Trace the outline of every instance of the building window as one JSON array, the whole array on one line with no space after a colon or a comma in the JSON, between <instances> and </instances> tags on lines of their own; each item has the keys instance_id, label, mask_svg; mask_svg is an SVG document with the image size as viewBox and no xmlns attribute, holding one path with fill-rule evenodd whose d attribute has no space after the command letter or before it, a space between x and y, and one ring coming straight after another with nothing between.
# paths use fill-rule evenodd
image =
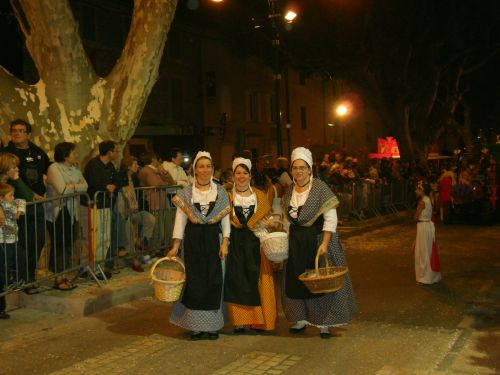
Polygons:
<instances>
[{"instance_id":1,"label":"building window","mask_svg":"<svg viewBox=\"0 0 500 375\"><path fill-rule=\"evenodd\" d=\"M274 103L275 98L274 95L270 94L266 94L264 97L264 108L263 108L265 115L265 122L270 123L274 123L275 119L275 101Z\"/></svg>"},{"instance_id":2,"label":"building window","mask_svg":"<svg viewBox=\"0 0 500 375\"><path fill-rule=\"evenodd\" d=\"M247 112L247 121L250 122L258 122L259 118L258 113L258 94L255 92L250 92L248 93L247 94L246 102Z\"/></svg>"},{"instance_id":3,"label":"building window","mask_svg":"<svg viewBox=\"0 0 500 375\"><path fill-rule=\"evenodd\" d=\"M307 128L307 111L305 106L301 106L300 109L300 114L301 128L302 130L306 130Z\"/></svg>"}]
</instances>

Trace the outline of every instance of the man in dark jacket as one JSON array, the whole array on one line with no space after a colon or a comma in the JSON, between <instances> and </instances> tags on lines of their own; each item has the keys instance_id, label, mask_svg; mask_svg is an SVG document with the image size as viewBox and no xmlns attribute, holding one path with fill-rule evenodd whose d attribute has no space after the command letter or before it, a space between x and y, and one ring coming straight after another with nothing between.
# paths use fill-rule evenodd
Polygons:
<instances>
[{"instance_id":1,"label":"man in dark jacket","mask_svg":"<svg viewBox=\"0 0 500 375\"><path fill-rule=\"evenodd\" d=\"M95 262L100 263L106 260L106 276L109 278L114 267L114 258L116 254L116 249L113 245L110 249L113 224L116 224L113 218L114 213L113 209L113 205L116 198L116 194L121 187L118 181L118 177L116 169L113 163L116 157L115 142L109 141L104 141L99 144L99 155L90 160L85 167L83 175L88 184L88 188L87 192L91 200L95 199L94 203L96 208L96 221L92 223L95 232ZM82 200L82 205L87 206L87 202ZM88 210L84 210L84 215Z\"/></svg>"},{"instance_id":2,"label":"man in dark jacket","mask_svg":"<svg viewBox=\"0 0 500 375\"><path fill-rule=\"evenodd\" d=\"M49 158L43 150L30 141L32 129L32 126L27 122L21 119L17 119L11 122L10 126L11 142L2 150L17 155L20 161L19 168L19 174L21 179L38 195L40 200L45 194L46 188L44 181L44 175L46 175L50 162ZM34 200L37 200L36 195Z\"/></svg>"}]
</instances>

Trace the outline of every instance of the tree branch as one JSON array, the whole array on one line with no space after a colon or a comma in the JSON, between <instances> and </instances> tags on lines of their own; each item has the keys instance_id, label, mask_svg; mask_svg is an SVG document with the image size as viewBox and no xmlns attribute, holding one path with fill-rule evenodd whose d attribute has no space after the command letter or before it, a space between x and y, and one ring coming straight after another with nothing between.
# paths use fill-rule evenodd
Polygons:
<instances>
[{"instance_id":1,"label":"tree branch","mask_svg":"<svg viewBox=\"0 0 500 375\"><path fill-rule=\"evenodd\" d=\"M137 124L130 124L130 119L139 119L145 105L147 97L157 80L159 67L168 31L174 16L177 3L177 0L135 0L132 21L126 42L121 55L113 69L106 79L108 83L108 87L110 91L118 90L125 94L118 97L111 95L105 98L104 108L111 109L107 114L107 123L117 125L106 130L117 140L129 139L135 131ZM130 113L129 103L134 98L141 97L143 102L134 107L134 113Z\"/></svg>"}]
</instances>

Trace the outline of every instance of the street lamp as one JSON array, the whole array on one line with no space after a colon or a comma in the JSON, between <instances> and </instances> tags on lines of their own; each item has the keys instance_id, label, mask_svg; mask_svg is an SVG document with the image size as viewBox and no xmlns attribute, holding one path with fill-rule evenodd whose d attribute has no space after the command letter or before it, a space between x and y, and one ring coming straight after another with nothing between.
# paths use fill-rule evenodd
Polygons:
<instances>
[{"instance_id":1,"label":"street lamp","mask_svg":"<svg viewBox=\"0 0 500 375\"><path fill-rule=\"evenodd\" d=\"M275 96L274 100L275 108L274 107L275 113L276 136L277 150L277 156L283 156L283 150L281 130L281 110L280 106L281 86L281 73L280 44L279 24L278 23L282 16L279 9L279 0L268 0L269 10L268 18L270 19L273 32L272 43L274 54L273 75ZM297 14L293 11L289 10L284 17L286 23L291 23L296 18Z\"/></svg>"},{"instance_id":2,"label":"street lamp","mask_svg":"<svg viewBox=\"0 0 500 375\"><path fill-rule=\"evenodd\" d=\"M349 115L352 109L352 104L348 102L343 102L336 105L335 110L336 117L338 118L338 122L341 126L342 138L342 147L344 148L346 147L345 136L345 122L342 120L345 118Z\"/></svg>"}]
</instances>

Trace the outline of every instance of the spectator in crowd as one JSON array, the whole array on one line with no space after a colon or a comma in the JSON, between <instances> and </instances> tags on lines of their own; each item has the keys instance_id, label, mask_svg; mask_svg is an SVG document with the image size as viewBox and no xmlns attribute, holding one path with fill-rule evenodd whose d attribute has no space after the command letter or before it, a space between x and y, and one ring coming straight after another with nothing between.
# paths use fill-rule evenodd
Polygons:
<instances>
[{"instance_id":1,"label":"spectator in crowd","mask_svg":"<svg viewBox=\"0 0 500 375\"><path fill-rule=\"evenodd\" d=\"M174 185L187 186L189 183L188 178L182 166L183 160L183 156L182 151L178 148L172 148L167 156L167 161L162 162L163 169L172 177Z\"/></svg>"},{"instance_id":2,"label":"spectator in crowd","mask_svg":"<svg viewBox=\"0 0 500 375\"><path fill-rule=\"evenodd\" d=\"M43 199L46 191L44 179L50 164L49 158L45 152L31 141L32 125L21 119L17 119L11 122L10 127L11 141L3 150L17 156L19 160L19 177L29 188L34 193L31 200L39 201ZM45 242L45 226L44 211L41 205L37 204L28 206L26 215L20 219L18 223L19 227L20 239L23 248L27 252L28 262L29 282L35 281L36 271L39 258ZM29 290L30 294L36 292L35 288ZM27 223L31 223L31 229L26 228Z\"/></svg>"},{"instance_id":3,"label":"spectator in crowd","mask_svg":"<svg viewBox=\"0 0 500 375\"><path fill-rule=\"evenodd\" d=\"M452 195L451 196L453 186L456 182L456 177L452 171L448 167L444 167L438 183L439 187L439 207L440 217L441 221L444 221L444 210L446 205L450 205L451 207Z\"/></svg>"},{"instance_id":4,"label":"spectator in crowd","mask_svg":"<svg viewBox=\"0 0 500 375\"><path fill-rule=\"evenodd\" d=\"M50 165L47 174L47 198L61 197L57 200L49 200L46 204L46 216L47 228L51 241L50 255L48 265L49 270L57 275L54 281L54 288L63 291L71 290L75 287L65 276L60 273L73 266L74 254L73 255L74 241L79 238L79 228L80 209L78 197L64 198L64 195L86 192L88 185L78 167L78 155L75 144L70 142L63 142L56 145L54 151L54 163Z\"/></svg>"},{"instance_id":5,"label":"spectator in crowd","mask_svg":"<svg viewBox=\"0 0 500 375\"><path fill-rule=\"evenodd\" d=\"M146 189L144 193L145 198L148 203L150 211L155 215L156 223L152 241L149 245L149 254L154 255L160 249L169 245L167 241L172 228L170 226L167 228L168 221L167 212L168 205L166 192L163 188L169 185L173 185L174 181L171 175L165 170L159 162L154 152L146 152L141 154L140 159L144 166L139 173L139 180L142 187L151 187L151 189Z\"/></svg>"},{"instance_id":6,"label":"spectator in crowd","mask_svg":"<svg viewBox=\"0 0 500 375\"><path fill-rule=\"evenodd\" d=\"M226 191L228 191L232 190L233 186L233 176L232 171L231 169L227 169L222 172L222 177L221 177L223 185Z\"/></svg>"},{"instance_id":7,"label":"spectator in crowd","mask_svg":"<svg viewBox=\"0 0 500 375\"><path fill-rule=\"evenodd\" d=\"M263 158L262 156L257 158L255 165L255 167L252 174L253 181L253 185L259 189L265 192L267 191L268 185L268 179L266 178L265 163L264 156Z\"/></svg>"},{"instance_id":8,"label":"spectator in crowd","mask_svg":"<svg viewBox=\"0 0 500 375\"><path fill-rule=\"evenodd\" d=\"M276 160L278 179L278 181L285 190L292 184L292 178L289 171L290 164L288 159L284 157L278 157Z\"/></svg>"},{"instance_id":9,"label":"spectator in crowd","mask_svg":"<svg viewBox=\"0 0 500 375\"><path fill-rule=\"evenodd\" d=\"M222 308L222 298L224 274L224 260L227 256L231 226L229 218L230 206L229 198L224 188L212 182L213 165L211 155L205 151L199 151L194 160L194 183L180 190L172 200L177 207L173 237L173 245L167 256L177 256L182 241L184 259L186 270L186 281L182 298L172 306L172 310L170 318L171 323L191 331L191 340L198 340L207 338L213 340L218 339L218 332L224 325L224 316Z\"/></svg>"},{"instance_id":10,"label":"spectator in crowd","mask_svg":"<svg viewBox=\"0 0 500 375\"><path fill-rule=\"evenodd\" d=\"M319 167L319 178L326 183L328 183L328 181L330 173L331 168L330 155L329 153L325 153Z\"/></svg>"},{"instance_id":11,"label":"spectator in crowd","mask_svg":"<svg viewBox=\"0 0 500 375\"><path fill-rule=\"evenodd\" d=\"M17 220L22 213L21 206L25 207L25 201L16 204L14 197L14 188L10 185L4 183L0 183L0 209L1 213L0 220L0 293L4 292L6 287L15 280L19 282L19 275L16 271L24 267L24 251L18 246L18 231ZM0 298L0 320L10 319L10 315L6 311L6 299L3 294Z\"/></svg>"},{"instance_id":12,"label":"spectator in crowd","mask_svg":"<svg viewBox=\"0 0 500 375\"><path fill-rule=\"evenodd\" d=\"M42 199L46 191L46 187L44 181L44 175L46 175L50 162L49 158L43 150L30 141L32 130L32 126L27 122L21 119L18 119L11 122L10 126L11 140L3 151L9 152L19 157L19 173L20 177L30 188L36 194L34 197L36 201Z\"/></svg>"},{"instance_id":13,"label":"spectator in crowd","mask_svg":"<svg viewBox=\"0 0 500 375\"><path fill-rule=\"evenodd\" d=\"M233 160L234 179L235 185L233 190L229 195L232 204L230 245L226 268L224 299L228 304L228 316L236 334L245 333L247 328L269 331L275 328L277 313L272 264L260 251L260 241L254 231L261 224L271 209L267 196L259 189L250 187L252 162L246 158L238 157Z\"/></svg>"},{"instance_id":14,"label":"spectator in crowd","mask_svg":"<svg viewBox=\"0 0 500 375\"><path fill-rule=\"evenodd\" d=\"M332 265L347 266L343 247L337 232L337 216L335 208L338 204L338 200L326 184L319 179L313 178L311 170L313 163L311 152L302 146L293 150L291 157L294 184L288 189L283 198L283 207L286 207L285 217L290 224L289 231L289 257L284 267L282 296L283 310L288 321L296 323L290 328L290 333L297 334L304 332L307 324L319 328L321 338L327 339L331 337L329 327L347 324L351 315L357 310L350 275L345 276L343 288L335 293L330 293L318 295L312 294L300 280L299 276L307 270L314 269L316 257L326 255Z\"/></svg>"},{"instance_id":15,"label":"spectator in crowd","mask_svg":"<svg viewBox=\"0 0 500 375\"><path fill-rule=\"evenodd\" d=\"M135 186L139 186L139 182L137 174L139 169L137 158L132 156L127 156L122 159L118 176L119 182L122 187L119 195L117 199L118 223L118 247L133 255L131 259L132 269L138 272L143 272L142 266L136 256L136 248L141 248L147 251L154 231L156 220L155 216L148 211L147 203L143 196L143 191L139 190L136 194Z\"/></svg>"},{"instance_id":16,"label":"spectator in crowd","mask_svg":"<svg viewBox=\"0 0 500 375\"><path fill-rule=\"evenodd\" d=\"M475 168L474 162L470 159L466 164L467 167L462 170L459 176L459 184L463 184L465 185L472 186L472 183L474 179L476 171Z\"/></svg>"},{"instance_id":17,"label":"spectator in crowd","mask_svg":"<svg viewBox=\"0 0 500 375\"><path fill-rule=\"evenodd\" d=\"M36 278L37 261L41 250L45 241L45 230L43 213L43 209L32 205L28 205L24 216L20 217L18 221L19 239L20 248L25 252L23 255L27 262L27 267L23 272L22 277L30 286L24 289L24 293L31 294L38 293L38 287L35 282ZM0 155L0 182L11 184L14 188L14 195L16 199L23 199L29 202L33 202L37 194L33 192L27 184L20 178L18 169L19 159L16 155L8 152L2 152ZM29 229L28 224L31 226Z\"/></svg>"},{"instance_id":18,"label":"spectator in crowd","mask_svg":"<svg viewBox=\"0 0 500 375\"><path fill-rule=\"evenodd\" d=\"M113 162L116 157L115 142L108 140L99 143L99 154L88 162L84 170L83 175L88 184L88 195L93 202L97 211L96 220L93 225L96 232L95 237L96 241L95 245L96 253L95 258L96 262L106 261L105 266L105 277L110 278L115 271L113 258L116 254L116 249L110 247L111 243L112 221L112 208L116 197L116 193L120 187L117 180L117 172ZM82 209L83 222L87 223L87 209ZM88 203L83 196L81 200L82 205L87 206ZM86 232L87 226L83 225L84 233L88 235Z\"/></svg>"},{"instance_id":19,"label":"spectator in crowd","mask_svg":"<svg viewBox=\"0 0 500 375\"><path fill-rule=\"evenodd\" d=\"M222 169L219 165L215 165L214 168L214 172L212 180L216 183L220 185L223 185L222 180Z\"/></svg>"}]
</instances>

